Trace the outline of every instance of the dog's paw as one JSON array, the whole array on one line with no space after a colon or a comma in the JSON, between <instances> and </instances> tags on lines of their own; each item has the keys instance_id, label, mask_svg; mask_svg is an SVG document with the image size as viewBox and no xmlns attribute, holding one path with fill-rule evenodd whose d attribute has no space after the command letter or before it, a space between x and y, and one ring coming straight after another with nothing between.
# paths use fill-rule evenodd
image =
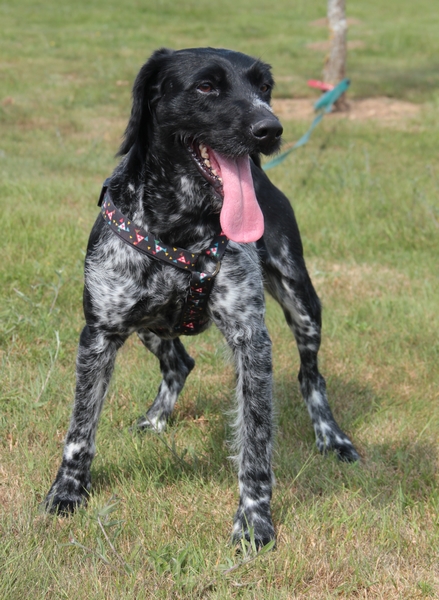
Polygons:
<instances>
[{"instance_id":1,"label":"dog's paw","mask_svg":"<svg viewBox=\"0 0 439 600\"><path fill-rule=\"evenodd\" d=\"M89 495L90 483L85 486L72 478L68 480L56 480L52 486L44 501L41 505L41 509L45 512L62 516L67 516L75 512L78 507L86 505Z\"/></svg>"},{"instance_id":2,"label":"dog's paw","mask_svg":"<svg viewBox=\"0 0 439 600\"><path fill-rule=\"evenodd\" d=\"M158 416L149 416L148 415L141 416L133 426L130 431L134 432L153 431L157 433L161 433L165 431L167 424L168 420L164 415Z\"/></svg>"},{"instance_id":3,"label":"dog's paw","mask_svg":"<svg viewBox=\"0 0 439 600\"><path fill-rule=\"evenodd\" d=\"M232 544L237 546L237 550L244 550L245 546L250 552L253 550L260 551L262 548L275 541L275 533L270 513L265 512L261 513L254 512L250 513L245 513L239 508L234 521L232 540Z\"/></svg>"},{"instance_id":4,"label":"dog's paw","mask_svg":"<svg viewBox=\"0 0 439 600\"><path fill-rule=\"evenodd\" d=\"M342 462L356 462L360 460L360 456L353 445L349 440L348 443L343 443L335 445L333 449L336 454L337 458Z\"/></svg>"},{"instance_id":5,"label":"dog's paw","mask_svg":"<svg viewBox=\"0 0 439 600\"><path fill-rule=\"evenodd\" d=\"M319 450L324 456L330 451L334 452L339 460L343 462L355 462L360 460L360 456L356 450L352 443L346 435L337 433L333 436L327 436L329 435L322 436L318 435L316 439L316 443Z\"/></svg>"},{"instance_id":6,"label":"dog's paw","mask_svg":"<svg viewBox=\"0 0 439 600\"><path fill-rule=\"evenodd\" d=\"M52 514L62 516L68 516L74 513L79 506L84 505L86 502L83 497L77 498L64 498L60 497L56 495L51 496L47 496L41 507L43 511Z\"/></svg>"}]
</instances>

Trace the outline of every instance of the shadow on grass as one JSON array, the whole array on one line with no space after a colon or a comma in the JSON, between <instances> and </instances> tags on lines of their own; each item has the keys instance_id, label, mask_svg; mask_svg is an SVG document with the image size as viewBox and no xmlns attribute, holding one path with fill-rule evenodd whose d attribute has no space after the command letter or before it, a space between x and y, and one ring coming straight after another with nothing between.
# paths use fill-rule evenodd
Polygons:
<instances>
[{"instance_id":1,"label":"shadow on grass","mask_svg":"<svg viewBox=\"0 0 439 600\"><path fill-rule=\"evenodd\" d=\"M274 461L274 468L278 484L274 491L273 509L277 523L282 523L293 505L299 502L309 503L313 497L328 497L342 493L359 494L375 505L383 506L396 500L407 506L424 500L433 494L436 487L438 451L433 443L408 439L392 440L378 444L369 443L357 435L361 428L380 418L382 400L370 386L360 385L357 381L333 377L328 382L328 393L335 416L340 425L350 436L362 456L361 462L353 465L339 462L333 454L323 457L316 450L313 430L295 379L292 375L277 379L275 387L277 406L277 437ZM211 417L200 428L199 421L190 418L174 422L162 436L151 432L132 434L125 428L101 444L100 455L92 468L93 492L107 494L118 486L136 488L141 494L146 485L158 489L189 482L202 486L211 482L236 488L236 474L230 458L231 448L227 441L231 436L223 405L212 396L206 406Z\"/></svg>"},{"instance_id":2,"label":"shadow on grass","mask_svg":"<svg viewBox=\"0 0 439 600\"><path fill-rule=\"evenodd\" d=\"M308 453L301 466L296 464L295 477L288 477L284 474L291 469L285 467L285 455L276 470L278 485L273 496L272 512L278 526L291 520L292 511L311 505L317 500L321 507L345 506L346 514L357 511L359 501L380 510L390 506L402 513L406 509L417 507L422 511L422 506L439 502L439 490L437 485L438 467L438 450L433 442L414 442L405 438L391 443L369 445L362 448L366 456L360 463L354 464L341 463L332 455L321 457L316 451ZM299 455L304 456L305 451L301 447L291 459L295 460Z\"/></svg>"},{"instance_id":3,"label":"shadow on grass","mask_svg":"<svg viewBox=\"0 0 439 600\"><path fill-rule=\"evenodd\" d=\"M99 432L99 455L93 464L92 473L94 490L111 488L118 479L134 481L140 476L144 477L154 485L169 485L185 479L204 480L217 480L235 478L233 463L229 458L233 451L230 441L234 435L230 426L231 418L226 414L231 404L222 397L209 394L202 405L194 412L187 403L176 409L176 416L171 421L165 433L160 435L153 432L130 433L127 428L115 431L114 424L103 419ZM285 476L291 478L310 452L315 448L313 429L306 408L300 395L296 378L288 375L275 381L276 424L278 451L294 457L291 471L286 470ZM347 383L340 379L332 379L327 387L332 400L331 404L336 407L335 413L341 425L354 437L357 424L376 407L377 399L370 388L361 388L353 382ZM302 446L302 452L295 458L295 452ZM195 418L201 412L208 417Z\"/></svg>"},{"instance_id":4,"label":"shadow on grass","mask_svg":"<svg viewBox=\"0 0 439 600\"><path fill-rule=\"evenodd\" d=\"M381 405L381 400L370 385L362 385L354 380L347 380L334 376L327 379L327 391L329 403L335 418L342 429L355 440L355 431L363 424L368 422ZM292 440L314 442L314 432L306 408L299 390L297 379L291 375L287 375L275 381L275 392L279 432L283 435L290 435Z\"/></svg>"},{"instance_id":5,"label":"shadow on grass","mask_svg":"<svg viewBox=\"0 0 439 600\"><path fill-rule=\"evenodd\" d=\"M119 454L115 457L115 435L110 442L104 440L100 447L100 458L93 463L92 472L93 490L98 491L111 489L117 481L121 481L142 484L141 478L156 487L166 487L182 481L206 482L214 480L219 483L236 478L232 462L229 458L233 451L228 441L232 436L227 417L217 403L209 403L208 411L211 416L207 420L188 418L184 419L172 418L165 432L160 435L152 431L132 432L127 428L117 433Z\"/></svg>"},{"instance_id":6,"label":"shadow on grass","mask_svg":"<svg viewBox=\"0 0 439 600\"><path fill-rule=\"evenodd\" d=\"M437 445L434 441L418 441L405 437L399 440L394 440L381 444L372 444L366 447L367 460L365 467L368 477L367 493L372 496L372 503L379 505L384 505L398 496L403 506L411 506L417 503L422 502L434 495L439 498L439 492L437 484L439 457Z\"/></svg>"},{"instance_id":7,"label":"shadow on grass","mask_svg":"<svg viewBox=\"0 0 439 600\"><path fill-rule=\"evenodd\" d=\"M369 442L356 433L375 423L377 427L388 431L382 411L383 399L378 396L370 386L364 386L353 380L347 381L333 376L328 383L328 395L336 420L351 438L361 455L361 462L353 464L341 463L332 453L322 457L314 446L314 435L301 398L292 379L288 378L278 383L279 421L277 448L275 455L275 469L278 485L273 497L273 513L278 524L288 520L291 508L296 502L307 504L315 498L345 497L346 493L354 497L358 494L374 506L383 507L392 503L404 508L428 502L434 495L439 500L437 481L439 466L438 447L434 440L418 440L416 434L411 435L378 443Z\"/></svg>"}]
</instances>

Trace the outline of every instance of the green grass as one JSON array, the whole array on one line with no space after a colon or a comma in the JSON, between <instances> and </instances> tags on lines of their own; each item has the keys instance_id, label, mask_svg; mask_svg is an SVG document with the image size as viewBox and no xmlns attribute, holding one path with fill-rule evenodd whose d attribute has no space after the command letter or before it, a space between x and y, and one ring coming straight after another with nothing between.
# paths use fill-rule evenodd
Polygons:
<instances>
[{"instance_id":1,"label":"green grass","mask_svg":"<svg viewBox=\"0 0 439 600\"><path fill-rule=\"evenodd\" d=\"M102 181L110 173L130 109L130 86L140 65L155 47L229 46L268 59L279 78L276 96L313 95L305 80L320 76L324 57L306 45L326 38L326 30L309 24L325 15L326 2L243 0L239 2L110 2L42 3L21 1L1 5L0 174L2 237L0 360L0 598L25 598L269 598L437 598L439 594L438 388L439 338L439 232L438 97L439 15L430 1L348 1L349 16L358 19L348 37L365 45L349 53L348 75L353 79L351 96L387 95L422 104L420 117L391 127L327 118L307 145L269 175L292 199L302 232L309 270L324 305L324 340L320 358L335 415L364 457L360 465L346 466L316 453L313 433L297 387L298 354L278 307L268 299L267 320L273 341L277 433L273 514L278 536L277 550L243 559L227 543L238 498L236 476L230 462L228 411L233 405L234 373L219 333L214 329L185 344L198 363L180 399L172 425L164 436L132 436L127 429L150 403L159 384L158 365L133 338L122 349L98 433L98 454L93 465L94 491L88 508L69 519L47 518L37 510L57 469L73 397L76 344L81 327L82 266L88 233L97 212L96 201ZM285 122L285 141L297 140L309 123Z\"/></svg>"}]
</instances>

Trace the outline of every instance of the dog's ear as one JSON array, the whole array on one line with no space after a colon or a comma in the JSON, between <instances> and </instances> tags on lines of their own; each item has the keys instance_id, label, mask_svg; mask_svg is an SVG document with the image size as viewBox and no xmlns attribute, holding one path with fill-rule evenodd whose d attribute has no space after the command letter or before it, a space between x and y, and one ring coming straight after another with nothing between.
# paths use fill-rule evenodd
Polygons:
<instances>
[{"instance_id":1,"label":"dog's ear","mask_svg":"<svg viewBox=\"0 0 439 600\"><path fill-rule=\"evenodd\" d=\"M130 119L125 132L124 139L119 150L118 155L124 155L128 153L133 146L137 145L140 152L146 149L149 133L152 123L152 116L155 104L160 99L160 74L169 58L175 51L163 48L154 52L148 61L143 65L138 74L135 81L132 92L133 102Z\"/></svg>"}]
</instances>

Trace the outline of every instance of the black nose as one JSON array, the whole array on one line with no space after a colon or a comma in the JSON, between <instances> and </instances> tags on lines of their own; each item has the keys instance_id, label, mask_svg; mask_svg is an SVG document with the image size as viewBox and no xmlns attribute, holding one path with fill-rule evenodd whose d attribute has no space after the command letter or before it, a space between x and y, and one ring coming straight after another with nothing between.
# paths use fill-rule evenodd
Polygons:
<instances>
[{"instance_id":1,"label":"black nose","mask_svg":"<svg viewBox=\"0 0 439 600\"><path fill-rule=\"evenodd\" d=\"M267 117L252 125L251 130L253 136L261 143L265 146L275 145L279 141L283 131L283 127L276 117L272 117Z\"/></svg>"}]
</instances>

